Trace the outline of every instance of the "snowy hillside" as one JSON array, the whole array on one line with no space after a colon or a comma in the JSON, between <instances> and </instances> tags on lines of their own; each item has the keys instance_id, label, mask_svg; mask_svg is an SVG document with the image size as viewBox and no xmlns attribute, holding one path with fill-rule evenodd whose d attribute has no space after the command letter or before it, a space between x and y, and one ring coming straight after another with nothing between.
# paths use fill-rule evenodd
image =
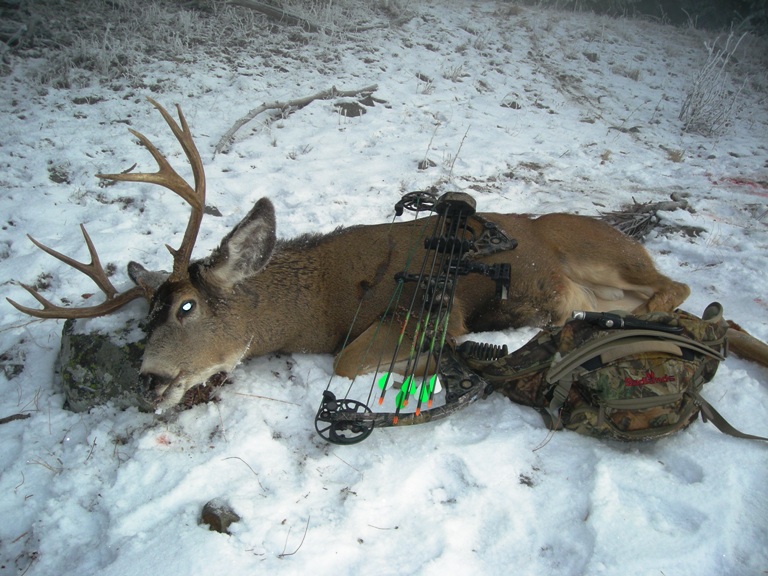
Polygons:
<instances>
[{"instance_id":1,"label":"snowy hillside","mask_svg":"<svg viewBox=\"0 0 768 576\"><path fill-rule=\"evenodd\" d=\"M146 96L169 108L181 104L206 165L209 202L223 215L205 217L194 256L204 257L261 196L275 202L280 238L356 224L389 222L401 194L434 186L473 193L480 211L599 214L632 202L665 201L673 193L688 200L692 210L669 212L646 244L662 272L692 287L686 309L698 314L713 300L753 335L768 341L768 48L765 39L747 35L724 66L723 120L711 134L684 130L679 115L686 97L728 35L643 21L524 7L506 2L427 0L410 4L393 16L382 10L351 13L376 27L357 32L307 32L270 21L243 8L219 7L220 36L205 36L183 15L141 33L159 39L136 47L118 43L115 31L136 19L112 2L114 25L97 24L107 64L65 61L55 42L4 53L0 81L0 213L0 387L0 416L29 415L0 424L0 575L359 574L696 575L756 575L768 572L768 446L730 438L700 420L678 435L648 445L601 442L563 431L550 439L538 413L494 395L439 423L376 431L361 445L329 446L315 433L313 419L331 372L331 356L294 355L257 358L239 366L214 402L196 406L170 419L105 405L81 415L66 410L53 374L63 322L24 318L4 298L35 304L16 282L42 285L50 299L78 304L95 289L85 277L34 248L25 233L78 259L88 259L77 224L85 223L103 261L118 266L113 281L123 289L131 284L123 268L130 259L157 270L171 266L165 244L178 245L189 210L178 197L147 185L100 186L94 174L155 166L126 128L142 131L187 175L183 154ZM768 369L729 357L703 393L734 425L750 433L768 435ZM328 89L351 90L375 84L378 102L357 118L341 115L334 99L316 101L281 119L263 113L240 129L222 154L213 150L233 123L263 102L288 101ZM225 536L198 525L201 506L216 496L226 499L241 518ZM523 329L478 337L519 346L532 333ZM135 302L128 310L137 317L146 313L146 304ZM159 53L158 46L179 45L175 55ZM38 23L57 29L58 14ZM128 62L128 49L146 54ZM434 167L416 169L427 158Z\"/></svg>"}]
</instances>

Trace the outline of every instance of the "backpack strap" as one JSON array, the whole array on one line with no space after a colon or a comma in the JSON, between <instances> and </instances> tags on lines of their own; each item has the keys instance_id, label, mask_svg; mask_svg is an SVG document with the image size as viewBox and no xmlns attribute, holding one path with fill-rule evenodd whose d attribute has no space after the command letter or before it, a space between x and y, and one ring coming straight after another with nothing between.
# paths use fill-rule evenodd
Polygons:
<instances>
[{"instance_id":1,"label":"backpack strap","mask_svg":"<svg viewBox=\"0 0 768 576\"><path fill-rule=\"evenodd\" d=\"M574 350L553 363L546 376L546 381L551 384L560 380L566 375L591 358L604 351L609 343L619 341L648 341L656 343L659 347L653 349L657 351L669 353L668 349L663 349L671 342L676 342L678 346L687 348L722 361L726 358L714 348L684 336L651 330L633 329L620 329L603 336L599 337L578 347Z\"/></svg>"},{"instance_id":2,"label":"backpack strap","mask_svg":"<svg viewBox=\"0 0 768 576\"><path fill-rule=\"evenodd\" d=\"M569 395L572 386L578 376L577 370L590 360L605 354L604 364L628 355L640 352L646 353L655 351L680 356L683 348L714 358L720 361L724 360L724 356L713 348L684 336L645 329L620 329L586 343L552 363L545 377L547 383L554 386L549 406L543 409L550 416L544 420L559 422L559 414Z\"/></svg>"},{"instance_id":3,"label":"backpack strap","mask_svg":"<svg viewBox=\"0 0 768 576\"><path fill-rule=\"evenodd\" d=\"M717 427L720 432L738 438L754 440L768 441L768 438L744 433L736 429L703 398L698 392L692 390L688 393L693 397L694 401L701 409L702 418L705 422L710 421L713 425Z\"/></svg>"}]
</instances>

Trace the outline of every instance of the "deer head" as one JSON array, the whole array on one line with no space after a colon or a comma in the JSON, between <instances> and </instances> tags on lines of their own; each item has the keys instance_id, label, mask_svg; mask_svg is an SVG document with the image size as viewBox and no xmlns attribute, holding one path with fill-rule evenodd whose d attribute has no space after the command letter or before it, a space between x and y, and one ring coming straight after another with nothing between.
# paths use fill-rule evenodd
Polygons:
<instances>
[{"instance_id":1,"label":"deer head","mask_svg":"<svg viewBox=\"0 0 768 576\"><path fill-rule=\"evenodd\" d=\"M115 181L147 182L165 187L184 199L191 206L191 213L181 245L176 249L166 245L173 258L172 273L149 271L135 261L128 264L128 273L135 286L120 293L109 280L85 227L81 228L91 259L89 263L79 262L42 244L30 236L30 240L42 250L91 278L105 295L105 300L99 305L72 308L55 305L30 286L21 284L43 307L32 308L7 300L21 312L40 318L86 318L107 315L137 298L146 298L150 303L148 322L149 337L141 369L143 389L159 409L177 404L188 389L221 372L228 372L248 353L254 337L246 322L221 322L224 312L228 318L246 317L232 307L248 307L248 299L239 298L235 304L229 296L240 289L241 282L261 270L269 260L275 245L275 214L271 202L265 198L259 200L250 212L223 240L209 257L192 263L191 256L205 209L205 176L201 159L181 109L177 107L180 125L159 103L149 100L161 114L181 145L192 168L194 186L190 186L170 165L167 160L143 134L130 130L157 161L158 171L154 173L97 174L99 178Z\"/></svg>"}]
</instances>

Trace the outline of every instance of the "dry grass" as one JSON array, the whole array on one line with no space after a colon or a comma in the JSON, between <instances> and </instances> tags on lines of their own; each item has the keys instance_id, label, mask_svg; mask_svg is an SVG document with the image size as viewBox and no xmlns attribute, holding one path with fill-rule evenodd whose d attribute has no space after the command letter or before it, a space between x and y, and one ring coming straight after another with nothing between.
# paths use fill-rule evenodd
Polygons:
<instances>
[{"instance_id":1,"label":"dry grass","mask_svg":"<svg viewBox=\"0 0 768 576\"><path fill-rule=\"evenodd\" d=\"M364 2L315 0L288 3L301 17L313 20L322 27L323 33L310 34L298 27L275 22L256 11L232 5L224 0L111 0L85 0L75 3L52 0L37 0L23 3L11 12L1 14L10 19L23 31L3 53L4 73L10 74L14 66L23 60L33 78L43 87L63 88L88 86L95 82L160 90L162 86L147 86L139 71L148 63L195 64L199 55L212 56L221 64L233 68L267 56L292 57L293 47L325 43L332 49L334 44L328 41L328 31L342 30L350 22L388 21L390 11L399 10L399 3L389 2L382 6L380 0L368 0ZM275 35L276 28L285 33Z\"/></svg>"},{"instance_id":2,"label":"dry grass","mask_svg":"<svg viewBox=\"0 0 768 576\"><path fill-rule=\"evenodd\" d=\"M729 71L734 55L745 35L736 39L731 32L721 48L718 37L712 44L707 46L709 54L707 61L694 79L683 102L679 116L685 131L707 136L718 135L731 121L742 86L734 88Z\"/></svg>"}]
</instances>

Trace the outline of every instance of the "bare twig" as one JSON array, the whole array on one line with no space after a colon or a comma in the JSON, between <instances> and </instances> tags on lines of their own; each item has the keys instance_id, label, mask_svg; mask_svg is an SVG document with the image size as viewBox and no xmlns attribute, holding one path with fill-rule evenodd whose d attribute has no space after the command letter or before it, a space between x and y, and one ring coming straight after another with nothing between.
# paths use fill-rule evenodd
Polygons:
<instances>
[{"instance_id":1,"label":"bare twig","mask_svg":"<svg viewBox=\"0 0 768 576\"><path fill-rule=\"evenodd\" d=\"M625 206L620 211L602 213L600 219L606 222L623 233L637 240L641 240L646 235L659 223L658 212L663 211L674 211L680 209L684 210L688 208L688 202L684 199L673 198L673 200L653 203L641 203L635 202L631 205Z\"/></svg>"},{"instance_id":2,"label":"bare twig","mask_svg":"<svg viewBox=\"0 0 768 576\"><path fill-rule=\"evenodd\" d=\"M239 460L244 463L255 476L259 476L258 475L253 469L246 461L239 457L235 456L231 457L229 457L222 459L224 460L235 459Z\"/></svg>"},{"instance_id":3,"label":"bare twig","mask_svg":"<svg viewBox=\"0 0 768 576\"><path fill-rule=\"evenodd\" d=\"M352 469L362 475L364 474L357 468L356 468L337 455L338 454L334 453L332 454L343 463L350 467Z\"/></svg>"},{"instance_id":4,"label":"bare twig","mask_svg":"<svg viewBox=\"0 0 768 576\"><path fill-rule=\"evenodd\" d=\"M94 438L90 450L84 463L87 463L88 461L92 456L96 446L96 438Z\"/></svg>"},{"instance_id":5,"label":"bare twig","mask_svg":"<svg viewBox=\"0 0 768 576\"><path fill-rule=\"evenodd\" d=\"M370 527L379 530L384 530L382 531L391 530L398 530L399 526L396 525L392 527L381 527L370 524L367 525Z\"/></svg>"},{"instance_id":6,"label":"bare twig","mask_svg":"<svg viewBox=\"0 0 768 576\"><path fill-rule=\"evenodd\" d=\"M437 131L441 125L438 121L435 126L434 130L430 139L423 159L420 164L420 168L422 165L425 169L429 167L429 162L428 155L431 149L433 141Z\"/></svg>"},{"instance_id":7,"label":"bare twig","mask_svg":"<svg viewBox=\"0 0 768 576\"><path fill-rule=\"evenodd\" d=\"M235 392L234 394L239 396L243 396L253 398L263 399L273 401L287 404L296 406L300 406L300 404L293 402L266 396L247 393L239 392Z\"/></svg>"},{"instance_id":8,"label":"bare twig","mask_svg":"<svg viewBox=\"0 0 768 576\"><path fill-rule=\"evenodd\" d=\"M256 476L257 482L262 490L265 492L267 491L261 483L259 477L258 479L258 475L253 469L246 461L239 457L235 456L231 457L224 458L224 460L235 459L239 460L248 467L251 472Z\"/></svg>"},{"instance_id":9,"label":"bare twig","mask_svg":"<svg viewBox=\"0 0 768 576\"><path fill-rule=\"evenodd\" d=\"M18 420L26 419L30 417L31 415L27 413L28 414L15 414L6 417L0 418L0 425L3 424L13 421Z\"/></svg>"},{"instance_id":10,"label":"bare twig","mask_svg":"<svg viewBox=\"0 0 768 576\"><path fill-rule=\"evenodd\" d=\"M359 89L342 91L333 86L329 89L317 93L312 95L287 101L282 101L266 102L250 111L244 116L235 122L233 126L225 133L219 141L214 150L214 155L223 151L231 141L235 133L243 126L265 111L272 110L279 110L285 115L302 108L307 105L316 100L333 98L338 97L350 97L358 95L369 95L379 87L375 84L369 86Z\"/></svg>"},{"instance_id":11,"label":"bare twig","mask_svg":"<svg viewBox=\"0 0 768 576\"><path fill-rule=\"evenodd\" d=\"M36 464L41 466L56 474L62 472L63 468L61 467L57 468L50 464L46 462L39 459L32 459L27 462L32 464ZM59 461L60 465L61 463L60 459Z\"/></svg>"},{"instance_id":12,"label":"bare twig","mask_svg":"<svg viewBox=\"0 0 768 576\"><path fill-rule=\"evenodd\" d=\"M455 163L460 153L462 147L467 136L471 126L469 126L461 140L455 156L454 157L451 163L448 178L449 181L452 177L452 174Z\"/></svg>"},{"instance_id":13,"label":"bare twig","mask_svg":"<svg viewBox=\"0 0 768 576\"><path fill-rule=\"evenodd\" d=\"M43 322L45 320L41 318L35 318L20 324L11 325L4 328L0 328L0 333L27 327L28 326L37 323Z\"/></svg>"},{"instance_id":14,"label":"bare twig","mask_svg":"<svg viewBox=\"0 0 768 576\"><path fill-rule=\"evenodd\" d=\"M307 534L310 520L309 515L305 526L305 530L303 535L301 541L298 546L293 552L288 553L284 552L288 542L288 538L290 534L290 526L289 528L285 543L284 548L282 553L278 555L278 558L283 558L289 556L295 555L302 546Z\"/></svg>"}]
</instances>

